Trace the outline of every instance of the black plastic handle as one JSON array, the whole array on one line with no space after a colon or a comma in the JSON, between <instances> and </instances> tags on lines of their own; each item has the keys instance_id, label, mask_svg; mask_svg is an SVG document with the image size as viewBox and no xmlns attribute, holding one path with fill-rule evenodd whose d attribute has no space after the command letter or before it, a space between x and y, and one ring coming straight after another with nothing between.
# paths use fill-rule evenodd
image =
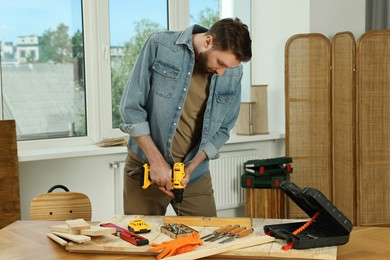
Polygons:
<instances>
[{"instance_id":1,"label":"black plastic handle","mask_svg":"<svg viewBox=\"0 0 390 260\"><path fill-rule=\"evenodd\" d=\"M58 188L60 188L64 190L65 192L69 192L69 189L63 185L56 185L52 187L48 190L48 193L50 193L54 190Z\"/></svg>"}]
</instances>

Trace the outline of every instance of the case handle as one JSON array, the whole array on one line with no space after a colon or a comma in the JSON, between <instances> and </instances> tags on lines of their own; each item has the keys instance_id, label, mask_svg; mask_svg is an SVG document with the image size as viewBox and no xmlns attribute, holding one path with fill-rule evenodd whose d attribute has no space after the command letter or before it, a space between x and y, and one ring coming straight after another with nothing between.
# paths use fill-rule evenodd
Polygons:
<instances>
[{"instance_id":1,"label":"case handle","mask_svg":"<svg viewBox=\"0 0 390 260\"><path fill-rule=\"evenodd\" d=\"M55 185L49 189L48 192L49 193L50 193L54 190L58 188L60 188L64 190L65 192L69 192L69 189L63 185Z\"/></svg>"}]
</instances>

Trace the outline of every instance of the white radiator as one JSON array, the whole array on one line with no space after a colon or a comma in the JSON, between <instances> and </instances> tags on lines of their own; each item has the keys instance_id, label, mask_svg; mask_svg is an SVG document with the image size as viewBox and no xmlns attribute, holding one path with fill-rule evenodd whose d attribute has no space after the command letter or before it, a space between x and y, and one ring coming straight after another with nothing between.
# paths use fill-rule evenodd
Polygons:
<instances>
[{"instance_id":1,"label":"white radiator","mask_svg":"<svg viewBox=\"0 0 390 260\"><path fill-rule=\"evenodd\" d=\"M252 150L243 150L245 151L223 152L218 160L211 160L210 167L217 210L221 210L234 209L243 206L245 203L245 195L244 190L240 185L240 177L243 172L243 163L248 160L259 159L259 155ZM115 214L123 214L123 178L124 162L114 162L110 164L114 171L115 199ZM175 215L173 208L169 207L166 215Z\"/></svg>"},{"instance_id":2,"label":"white radiator","mask_svg":"<svg viewBox=\"0 0 390 260\"><path fill-rule=\"evenodd\" d=\"M240 181L240 177L243 172L243 163L248 160L257 159L260 157L253 152L243 151L244 152L235 151L233 152L226 152L222 153L219 159L211 161L210 168L217 210L235 209L244 205L245 203L245 193L243 188L241 188Z\"/></svg>"}]
</instances>

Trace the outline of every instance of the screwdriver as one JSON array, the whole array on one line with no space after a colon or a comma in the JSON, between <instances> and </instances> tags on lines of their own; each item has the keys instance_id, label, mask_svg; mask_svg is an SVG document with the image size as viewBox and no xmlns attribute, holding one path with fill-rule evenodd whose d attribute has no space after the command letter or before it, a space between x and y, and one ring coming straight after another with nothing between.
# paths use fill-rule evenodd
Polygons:
<instances>
[{"instance_id":1,"label":"screwdriver","mask_svg":"<svg viewBox=\"0 0 390 260\"><path fill-rule=\"evenodd\" d=\"M202 240L211 236L214 236L219 234L225 230L226 230L232 226L233 225L228 224L230 225L226 225L217 229L218 230L215 230L211 233L200 238L202 239Z\"/></svg>"},{"instance_id":2,"label":"screwdriver","mask_svg":"<svg viewBox=\"0 0 390 260\"><path fill-rule=\"evenodd\" d=\"M255 230L252 228L248 228L250 229L245 229L231 237L219 242L221 244L229 242L237 238L240 238L250 234Z\"/></svg>"},{"instance_id":3,"label":"screwdriver","mask_svg":"<svg viewBox=\"0 0 390 260\"><path fill-rule=\"evenodd\" d=\"M240 227L240 225L238 224L235 225L225 230L218 235L216 235L213 237L207 239L204 241L208 241L212 242L219 239L224 237L227 234L233 230Z\"/></svg>"}]
</instances>

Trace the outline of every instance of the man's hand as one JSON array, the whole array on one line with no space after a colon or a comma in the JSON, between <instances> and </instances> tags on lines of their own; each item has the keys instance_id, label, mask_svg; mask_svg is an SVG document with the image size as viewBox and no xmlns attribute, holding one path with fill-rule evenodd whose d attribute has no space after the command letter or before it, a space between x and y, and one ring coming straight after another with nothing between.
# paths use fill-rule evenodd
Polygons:
<instances>
[{"instance_id":1,"label":"man's hand","mask_svg":"<svg viewBox=\"0 0 390 260\"><path fill-rule=\"evenodd\" d=\"M207 157L206 153L203 150L199 155L192 160L185 168L185 176L181 182L181 183L184 187L190 180L190 177L192 173L200 163L204 161Z\"/></svg>"},{"instance_id":2,"label":"man's hand","mask_svg":"<svg viewBox=\"0 0 390 260\"><path fill-rule=\"evenodd\" d=\"M168 165L165 161L162 161L158 162L149 162L150 166L150 177L153 183L154 183L159 186L160 191L161 190L168 195L172 197L174 197L174 195L172 191L172 169L169 164Z\"/></svg>"},{"instance_id":3,"label":"man's hand","mask_svg":"<svg viewBox=\"0 0 390 260\"><path fill-rule=\"evenodd\" d=\"M154 143L150 135L145 135L147 136L142 136L134 137L135 140L145 154L148 159L150 167L150 177L151 181L160 187L158 188L170 196L174 197L172 190L171 192L172 186L172 170L171 168L164 159Z\"/></svg>"}]
</instances>

